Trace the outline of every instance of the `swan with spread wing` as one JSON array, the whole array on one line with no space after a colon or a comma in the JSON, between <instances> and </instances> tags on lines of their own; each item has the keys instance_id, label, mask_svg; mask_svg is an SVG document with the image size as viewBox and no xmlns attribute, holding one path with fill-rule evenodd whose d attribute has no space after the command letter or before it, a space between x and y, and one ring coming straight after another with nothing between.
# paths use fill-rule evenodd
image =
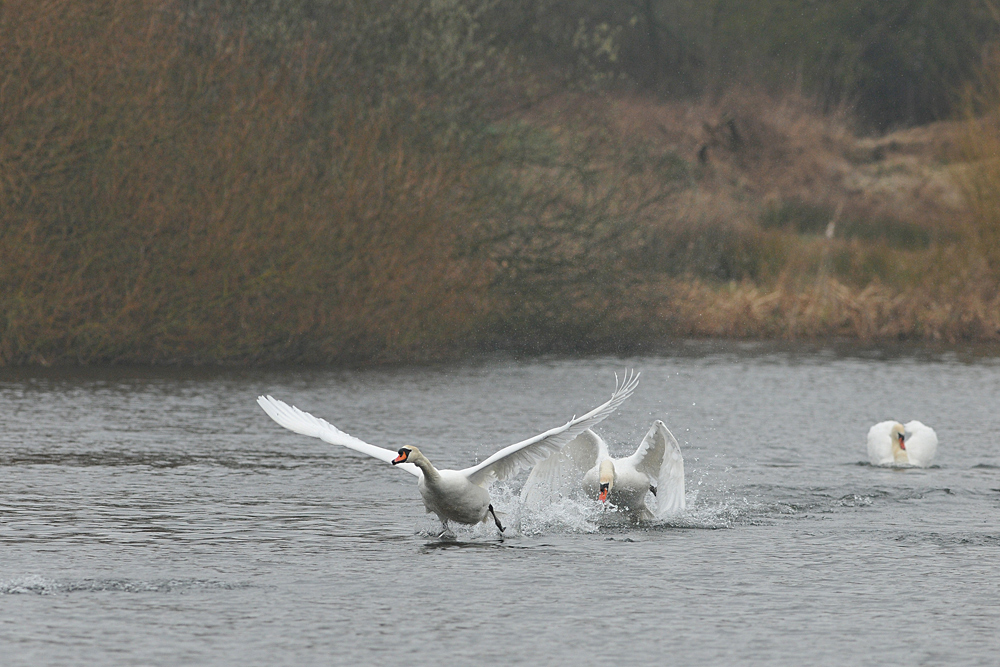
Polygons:
<instances>
[{"instance_id":1,"label":"swan with spread wing","mask_svg":"<svg viewBox=\"0 0 1000 667\"><path fill-rule=\"evenodd\" d=\"M521 498L527 508L537 508L555 498L570 496L581 490L589 497L612 504L635 521L661 519L685 509L684 464L678 443L662 421L656 420L633 455L616 459L610 457L606 442L590 429L586 430L565 446L534 467L522 489Z\"/></svg>"},{"instance_id":2,"label":"swan with spread wing","mask_svg":"<svg viewBox=\"0 0 1000 667\"><path fill-rule=\"evenodd\" d=\"M436 514L442 523L444 536L449 530L448 521L474 525L486 521L490 514L502 535L504 528L494 510L486 487L493 481L502 481L554 454L583 432L612 414L636 389L639 374L629 372L619 382L616 375L616 389L609 400L580 417L575 417L564 424L521 442L503 448L477 465L460 470L436 469L425 455L414 446L406 445L394 452L365 442L347 434L328 422L270 396L260 396L257 403L278 424L298 434L319 438L328 443L347 447L391 464L418 477L418 488L427 512Z\"/></svg>"}]
</instances>

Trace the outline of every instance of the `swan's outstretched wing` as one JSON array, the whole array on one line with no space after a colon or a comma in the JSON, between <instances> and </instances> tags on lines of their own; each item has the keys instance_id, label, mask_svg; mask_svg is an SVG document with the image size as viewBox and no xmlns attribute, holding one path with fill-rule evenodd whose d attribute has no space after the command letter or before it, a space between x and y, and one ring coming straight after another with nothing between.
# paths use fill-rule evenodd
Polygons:
<instances>
[{"instance_id":1,"label":"swan's outstretched wing","mask_svg":"<svg viewBox=\"0 0 1000 667\"><path fill-rule=\"evenodd\" d=\"M367 443L340 430L326 421L270 396L259 396L257 402L270 417L280 425L298 434L318 438L331 444L344 446L389 463L397 456L396 452ZM422 476L420 469L412 463L401 463L396 466L418 477Z\"/></svg>"},{"instance_id":2,"label":"swan's outstretched wing","mask_svg":"<svg viewBox=\"0 0 1000 667\"><path fill-rule=\"evenodd\" d=\"M935 456L938 445L938 438L933 428L929 427L918 421L914 420L904 424L905 432L909 434L905 441L906 450L909 460L912 465L923 467L929 466Z\"/></svg>"},{"instance_id":3,"label":"swan's outstretched wing","mask_svg":"<svg viewBox=\"0 0 1000 667\"><path fill-rule=\"evenodd\" d=\"M637 386L639 374L629 372L618 383L616 378L616 390L608 401L582 416L527 440L503 448L479 464L461 471L473 483L482 486L493 480L502 480L510 478L523 468L528 468L558 451L584 431L599 423L617 409L632 393Z\"/></svg>"},{"instance_id":4,"label":"swan's outstretched wing","mask_svg":"<svg viewBox=\"0 0 1000 667\"><path fill-rule=\"evenodd\" d=\"M591 430L587 429L572 440L561 449L535 465L521 490L522 503L530 507L539 507L544 503L566 496L581 488L581 481L585 473L596 465L598 461L609 456L606 442Z\"/></svg>"},{"instance_id":5,"label":"swan's outstretched wing","mask_svg":"<svg viewBox=\"0 0 1000 667\"><path fill-rule=\"evenodd\" d=\"M891 432L893 427L897 422L891 420L878 423L872 426L868 432L867 441L867 451L871 465L875 466L892 465L894 461Z\"/></svg>"},{"instance_id":6,"label":"swan's outstretched wing","mask_svg":"<svg viewBox=\"0 0 1000 667\"><path fill-rule=\"evenodd\" d=\"M635 453L628 459L635 468L656 480L656 517L661 519L672 513L684 510L685 504L684 464L680 448L675 438L662 421L656 419Z\"/></svg>"}]
</instances>

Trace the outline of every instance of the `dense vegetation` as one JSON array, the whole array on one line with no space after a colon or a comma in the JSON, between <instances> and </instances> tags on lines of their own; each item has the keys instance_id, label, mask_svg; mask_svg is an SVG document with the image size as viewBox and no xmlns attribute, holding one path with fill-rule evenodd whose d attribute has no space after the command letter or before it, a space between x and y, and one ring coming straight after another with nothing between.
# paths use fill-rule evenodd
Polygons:
<instances>
[{"instance_id":1,"label":"dense vegetation","mask_svg":"<svg viewBox=\"0 0 1000 667\"><path fill-rule=\"evenodd\" d=\"M929 166L905 163L899 140L858 139L851 131L886 130L993 106L988 88L970 96L997 25L986 4L874 0L849 3L531 0L214 1L12 0L0 8L0 363L347 361L412 359L493 347L531 350L632 348L669 335L806 336L980 339L1000 336L996 302L995 215L984 180L965 179L973 213L923 189L883 193L880 187L926 167L926 183L956 160L954 151L921 148ZM854 176L879 184L856 188Z\"/></svg>"},{"instance_id":2,"label":"dense vegetation","mask_svg":"<svg viewBox=\"0 0 1000 667\"><path fill-rule=\"evenodd\" d=\"M990 2L926 0L853 0L849 2L825 2L814 0L562 0L532 0L515 4L528 22L540 16L542 27L529 33L540 57L559 51L566 62L586 44L592 50L579 55L596 64L604 54L603 70L624 74L639 86L671 95L719 91L747 78L781 92L792 88L817 100L825 109L851 105L865 126L883 129L894 125L920 123L948 117L961 100L962 85L976 79L984 48L997 35L998 17ZM615 36L615 48L601 48L600 36Z\"/></svg>"}]
</instances>

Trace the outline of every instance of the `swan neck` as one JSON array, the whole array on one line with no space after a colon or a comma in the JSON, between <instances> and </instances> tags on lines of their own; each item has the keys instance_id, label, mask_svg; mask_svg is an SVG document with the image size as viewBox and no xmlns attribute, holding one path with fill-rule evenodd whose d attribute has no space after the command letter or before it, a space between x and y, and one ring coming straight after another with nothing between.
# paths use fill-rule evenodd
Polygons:
<instances>
[{"instance_id":1,"label":"swan neck","mask_svg":"<svg viewBox=\"0 0 1000 667\"><path fill-rule=\"evenodd\" d=\"M613 462L609 459L604 459L601 463L599 469L599 483L613 485L615 478L615 470Z\"/></svg>"},{"instance_id":2,"label":"swan neck","mask_svg":"<svg viewBox=\"0 0 1000 667\"><path fill-rule=\"evenodd\" d=\"M414 452L414 454L410 456L408 462L412 463L420 468L427 480L434 480L440 477L439 473L430 462L422 453Z\"/></svg>"},{"instance_id":3,"label":"swan neck","mask_svg":"<svg viewBox=\"0 0 1000 667\"><path fill-rule=\"evenodd\" d=\"M909 462L908 453L900 446L899 439L897 432L895 430L891 433L892 451L894 462L904 464Z\"/></svg>"}]
</instances>

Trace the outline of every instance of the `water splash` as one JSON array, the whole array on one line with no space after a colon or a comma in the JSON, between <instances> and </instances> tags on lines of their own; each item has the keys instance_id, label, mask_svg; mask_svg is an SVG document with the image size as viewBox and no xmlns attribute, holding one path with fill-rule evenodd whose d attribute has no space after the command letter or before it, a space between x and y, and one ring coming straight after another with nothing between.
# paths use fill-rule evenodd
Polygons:
<instances>
[{"instance_id":1,"label":"water splash","mask_svg":"<svg viewBox=\"0 0 1000 667\"><path fill-rule=\"evenodd\" d=\"M617 531L635 529L700 529L715 530L757 525L772 525L778 521L805 517L811 514L866 508L890 498L895 500L920 499L931 493L949 493L949 489L906 490L892 494L884 490L870 489L853 490L848 493L828 488L802 488L791 490L786 487L730 485L716 478L709 484L702 473L695 486L686 492L686 511L658 520L635 522L630 515L579 494L555 499L537 506L528 506L523 503L516 485L497 484L490 491L494 506L506 528L505 538L517 535L532 536L550 533L595 533L607 530ZM497 530L491 521L473 526L451 525L454 539L465 540L497 538ZM432 515L418 531L421 536L438 537L441 528Z\"/></svg>"},{"instance_id":2,"label":"water splash","mask_svg":"<svg viewBox=\"0 0 1000 667\"><path fill-rule=\"evenodd\" d=\"M598 531L604 509L596 502L571 498L561 498L542 507L532 508L519 506L517 512L517 528L520 533L526 535L535 535L548 532L579 533L593 533Z\"/></svg>"}]
</instances>

